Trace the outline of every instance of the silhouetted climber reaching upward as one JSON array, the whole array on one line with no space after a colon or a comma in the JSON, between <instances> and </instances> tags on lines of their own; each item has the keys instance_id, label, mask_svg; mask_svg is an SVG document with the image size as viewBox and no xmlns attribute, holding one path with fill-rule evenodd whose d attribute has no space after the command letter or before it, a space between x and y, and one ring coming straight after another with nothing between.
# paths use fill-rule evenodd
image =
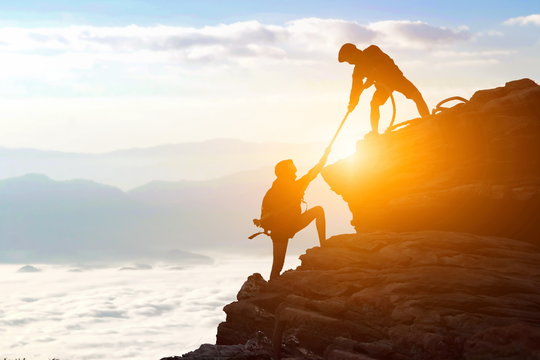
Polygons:
<instances>
[{"instance_id":1,"label":"silhouetted climber reaching upward","mask_svg":"<svg viewBox=\"0 0 540 360\"><path fill-rule=\"evenodd\" d=\"M292 160L282 160L275 167L275 173L277 177L263 199L260 219L253 219L256 225L262 227L271 238L273 243L273 262L270 279L279 276L283 266L289 240L298 232L315 220L321 247L326 240L326 227L324 210L319 205L302 212L301 204L307 187L319 174L326 163L330 151L328 147L320 160L308 173L299 179L296 179L296 168Z\"/></svg>"},{"instance_id":2,"label":"silhouetted climber reaching upward","mask_svg":"<svg viewBox=\"0 0 540 360\"><path fill-rule=\"evenodd\" d=\"M353 79L348 108L348 112L352 112L358 103L362 91L375 83L376 90L371 101L371 113L370 117L372 130L372 134L378 134L378 125L380 116L379 107L385 104L393 91L398 91L415 102L419 113L423 117L429 116L429 110L421 94L414 84L407 79L391 58L375 45L372 45L363 50L358 49L354 44L346 43L341 47L338 57L339 62L347 62L355 66L353 73Z\"/></svg>"}]
</instances>

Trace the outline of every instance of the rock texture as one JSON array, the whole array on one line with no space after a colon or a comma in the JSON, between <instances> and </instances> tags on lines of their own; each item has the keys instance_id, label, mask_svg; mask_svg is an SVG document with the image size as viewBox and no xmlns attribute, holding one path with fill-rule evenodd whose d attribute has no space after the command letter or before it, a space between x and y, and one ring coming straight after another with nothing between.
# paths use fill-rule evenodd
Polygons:
<instances>
[{"instance_id":1,"label":"rock texture","mask_svg":"<svg viewBox=\"0 0 540 360\"><path fill-rule=\"evenodd\" d=\"M522 241L460 233L427 231L406 233L377 233L342 235L331 238L325 247L309 249L301 258L302 265L268 284L258 273L250 276L238 294L238 300L224 307L228 319L218 327L217 346L206 345L184 357L190 359L213 359L218 350L236 351L232 357L215 357L221 359L271 359L272 350L268 339L273 339L284 358L299 359L365 360L370 359L540 359L540 251L535 246Z\"/></svg>"},{"instance_id":2,"label":"rock texture","mask_svg":"<svg viewBox=\"0 0 540 360\"><path fill-rule=\"evenodd\" d=\"M425 120L412 121L410 125L374 139L359 141L357 154L325 168L323 175L327 183L348 203L353 216L352 223L358 231L385 230L395 231L440 230L460 231L522 239L540 244L540 86L528 79L509 82L503 87L475 92L468 103L455 106Z\"/></svg>"}]
</instances>

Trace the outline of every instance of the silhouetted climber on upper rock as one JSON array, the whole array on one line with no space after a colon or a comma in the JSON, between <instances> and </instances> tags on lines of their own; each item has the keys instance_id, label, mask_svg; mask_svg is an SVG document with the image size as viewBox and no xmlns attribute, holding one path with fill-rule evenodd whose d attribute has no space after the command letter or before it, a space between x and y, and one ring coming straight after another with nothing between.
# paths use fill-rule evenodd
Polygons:
<instances>
[{"instance_id":1,"label":"silhouetted climber on upper rock","mask_svg":"<svg viewBox=\"0 0 540 360\"><path fill-rule=\"evenodd\" d=\"M419 113L423 117L429 116L429 110L421 94L414 84L407 79L391 58L375 45L372 45L363 50L358 49L354 44L346 43L341 47L338 57L339 62L347 62L355 66L353 74L353 79L348 108L348 112L352 112L358 103L362 91L375 83L376 90L371 101L371 113L370 117L372 130L372 134L378 134L378 125L380 116L379 107L385 104L393 91L397 91L415 102ZM366 81L362 81L365 77Z\"/></svg>"},{"instance_id":2,"label":"silhouetted climber on upper rock","mask_svg":"<svg viewBox=\"0 0 540 360\"><path fill-rule=\"evenodd\" d=\"M262 204L261 219L254 219L255 224L265 229L272 239L273 245L273 262L270 279L279 276L282 270L289 240L298 232L315 220L321 247L326 240L326 227L324 210L319 205L302 212L301 204L307 187L319 174L326 163L330 151L328 147L320 160L307 174L297 180L296 175L297 170L292 160L282 160L274 167L277 178L265 195Z\"/></svg>"}]
</instances>

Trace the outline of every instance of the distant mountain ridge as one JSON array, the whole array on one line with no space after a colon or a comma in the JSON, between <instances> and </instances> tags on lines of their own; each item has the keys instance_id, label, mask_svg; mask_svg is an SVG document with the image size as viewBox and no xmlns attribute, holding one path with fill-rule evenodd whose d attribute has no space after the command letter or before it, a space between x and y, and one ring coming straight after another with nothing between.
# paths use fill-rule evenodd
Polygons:
<instances>
[{"instance_id":1,"label":"distant mountain ridge","mask_svg":"<svg viewBox=\"0 0 540 360\"><path fill-rule=\"evenodd\" d=\"M267 167L258 170L242 172L217 179L202 181L182 181L174 182L156 181L126 192L115 187L86 180L55 181L42 174L30 174L0 181L0 249L0 262L43 262L136 260L141 261L180 259L186 261L190 252L261 252L268 246L268 241L250 241L245 237L256 230L250 220L259 214L262 196L273 180L273 168ZM319 203L325 200L322 179L314 184L313 191L320 193L312 197ZM340 199L326 190L326 204ZM296 241L294 246L305 247L301 241ZM330 210L329 220L343 217L333 216Z\"/></svg>"},{"instance_id":2,"label":"distant mountain ridge","mask_svg":"<svg viewBox=\"0 0 540 360\"><path fill-rule=\"evenodd\" d=\"M59 182L53 181L45 175L41 174L27 174L22 176L0 180L0 197L4 198L30 192L36 195L44 190L66 192L75 194L80 190L92 189L95 195L116 196L125 194L119 189L109 185L100 184L91 180L77 179L68 180Z\"/></svg>"},{"instance_id":3,"label":"distant mountain ridge","mask_svg":"<svg viewBox=\"0 0 540 360\"><path fill-rule=\"evenodd\" d=\"M41 173L58 180L82 178L127 189L138 187L155 180L171 181L188 180L205 180L224 176L246 170L252 170L271 165L284 158L295 158L299 163L316 161L323 148L321 144L292 144L272 142L248 142L232 139L215 139L201 142L160 145L154 147L126 149L104 153L92 154L30 149L18 149L0 148L0 180L32 173Z\"/></svg>"},{"instance_id":4,"label":"distant mountain ridge","mask_svg":"<svg viewBox=\"0 0 540 360\"><path fill-rule=\"evenodd\" d=\"M251 242L246 248L246 236L255 231L251 219L259 215L262 196L274 179L273 164L285 158L293 158L299 167L299 175L319 159L322 146L315 144L254 143L227 139L217 139L199 143L173 144L150 148L122 150L100 154L83 154L25 149L0 149L0 157L3 165L0 169L0 246L3 250L0 254L0 262L64 261L70 259L86 261L129 258L143 261L147 258L164 259L174 250L199 252L246 251L264 251L267 241ZM340 199L320 180L315 182L312 191L320 193L306 199L318 202L326 200L329 204ZM295 246L303 246L301 242L295 242Z\"/></svg>"},{"instance_id":5,"label":"distant mountain ridge","mask_svg":"<svg viewBox=\"0 0 540 360\"><path fill-rule=\"evenodd\" d=\"M54 181L43 175L31 174L0 181L0 245L3 250L0 254L0 261L9 262L44 261L61 261L68 258L79 260L114 257L125 254L127 249L121 245L125 236L119 236L114 242L106 234L115 232L118 227L128 227L131 220L149 213L149 209L138 204L119 189L85 180L75 180L60 182ZM137 250L135 245L132 250Z\"/></svg>"}]
</instances>

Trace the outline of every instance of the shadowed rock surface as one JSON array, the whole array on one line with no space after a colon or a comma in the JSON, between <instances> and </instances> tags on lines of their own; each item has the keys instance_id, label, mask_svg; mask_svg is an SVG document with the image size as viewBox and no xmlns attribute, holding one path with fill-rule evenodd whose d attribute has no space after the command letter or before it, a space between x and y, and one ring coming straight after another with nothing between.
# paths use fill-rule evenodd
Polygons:
<instances>
[{"instance_id":1,"label":"shadowed rock surface","mask_svg":"<svg viewBox=\"0 0 540 360\"><path fill-rule=\"evenodd\" d=\"M536 247L523 241L462 233L427 231L406 233L376 233L341 235L331 238L327 246L309 249L301 258L302 265L268 284L258 273L250 276L238 294L238 300L224 307L228 319L219 325L216 346L206 345L184 357L190 359L211 359L218 354L235 351L231 357L214 357L226 359L262 359L271 357L269 339L281 337L283 358L299 359L540 359L540 253ZM254 341L258 331L261 342Z\"/></svg>"},{"instance_id":2,"label":"shadowed rock surface","mask_svg":"<svg viewBox=\"0 0 540 360\"><path fill-rule=\"evenodd\" d=\"M358 231L386 230L397 231L438 230L460 231L522 239L540 244L540 86L528 79L509 82L503 87L475 92L468 103L457 105L424 121L416 121L406 127L371 140L359 141L357 153L326 168L323 174L325 181L348 203L353 216L352 223Z\"/></svg>"},{"instance_id":3,"label":"shadowed rock surface","mask_svg":"<svg viewBox=\"0 0 540 360\"><path fill-rule=\"evenodd\" d=\"M251 274L240 290L236 301L225 306L226 320L218 326L217 345L206 344L180 358L188 359L272 359L279 352L282 359L342 360L517 359L540 360L540 87L529 79L507 83L504 87L476 92L469 102L446 110L430 119L414 121L405 127L375 139L360 141L355 155L327 167L323 175L328 184L349 204L357 234L334 235L324 246L310 249L301 257L301 265L269 283L259 274Z\"/></svg>"}]
</instances>

